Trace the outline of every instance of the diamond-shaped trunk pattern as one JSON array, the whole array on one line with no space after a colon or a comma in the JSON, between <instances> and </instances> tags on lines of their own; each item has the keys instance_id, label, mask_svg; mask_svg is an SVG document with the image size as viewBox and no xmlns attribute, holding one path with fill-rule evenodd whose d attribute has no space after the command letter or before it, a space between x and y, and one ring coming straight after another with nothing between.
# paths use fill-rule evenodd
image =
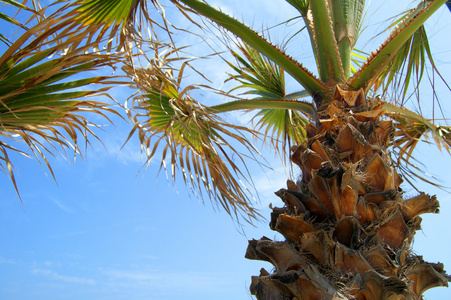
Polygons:
<instances>
[{"instance_id":1,"label":"diamond-shaped trunk pattern","mask_svg":"<svg viewBox=\"0 0 451 300\"><path fill-rule=\"evenodd\" d=\"M422 299L423 291L436 286L447 286L448 278L443 269L443 265L425 262L411 251L411 243L416 230L420 229L421 214L438 212L438 202L435 197L423 193L410 199L403 199L403 193L400 187L402 180L394 167L387 148L393 136L394 128L391 120L380 119L381 111L377 105L371 109L362 109L365 104L352 109L360 113L353 113L342 93L338 93L334 101L321 113L316 125L311 123L308 128L308 145L293 149L292 160L302 171L301 179L296 183L288 180L287 187L276 192L286 205L282 208L274 208L271 217L270 228L279 232L287 239L283 242L274 242L265 237L259 240L251 240L245 258L267 261L273 264L275 268L272 274L262 268L260 275L252 278L251 293L261 300L275 300L357 299L361 300L398 299Z\"/></svg>"}]
</instances>

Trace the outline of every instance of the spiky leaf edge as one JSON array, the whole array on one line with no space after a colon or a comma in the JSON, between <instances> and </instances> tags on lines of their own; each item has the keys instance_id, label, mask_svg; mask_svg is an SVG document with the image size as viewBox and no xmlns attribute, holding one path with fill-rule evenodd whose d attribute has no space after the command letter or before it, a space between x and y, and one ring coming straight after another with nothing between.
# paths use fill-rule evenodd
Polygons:
<instances>
[{"instance_id":1,"label":"spiky leaf edge","mask_svg":"<svg viewBox=\"0 0 451 300\"><path fill-rule=\"evenodd\" d=\"M204 16L231 32L255 49L277 64L292 76L297 81L315 98L323 98L327 88L328 87L299 63L279 49L271 44L258 34L242 23L222 12L198 0L179 0L189 7L195 12Z\"/></svg>"},{"instance_id":2,"label":"spiky leaf edge","mask_svg":"<svg viewBox=\"0 0 451 300\"><path fill-rule=\"evenodd\" d=\"M352 90L359 90L361 87L367 93L387 64L392 60L396 53L405 43L430 16L446 2L446 0L437 0L432 1L423 8L425 4L421 3L417 9L408 16L406 18L402 23L393 30L389 37L379 48L376 53L372 53L365 64L349 79L348 84Z\"/></svg>"}]
</instances>

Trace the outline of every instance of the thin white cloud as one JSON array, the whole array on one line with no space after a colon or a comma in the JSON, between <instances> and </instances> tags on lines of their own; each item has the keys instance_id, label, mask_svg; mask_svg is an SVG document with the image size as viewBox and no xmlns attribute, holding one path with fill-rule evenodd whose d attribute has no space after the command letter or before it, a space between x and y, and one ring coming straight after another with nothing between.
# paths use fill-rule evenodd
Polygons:
<instances>
[{"instance_id":1,"label":"thin white cloud","mask_svg":"<svg viewBox=\"0 0 451 300\"><path fill-rule=\"evenodd\" d=\"M44 264L47 267L53 267L51 266L61 267L61 263L57 262L49 261L45 261Z\"/></svg>"},{"instance_id":2,"label":"thin white cloud","mask_svg":"<svg viewBox=\"0 0 451 300\"><path fill-rule=\"evenodd\" d=\"M141 254L143 255L139 255L140 258L148 260L159 260L160 258L160 256L145 254Z\"/></svg>"},{"instance_id":3,"label":"thin white cloud","mask_svg":"<svg viewBox=\"0 0 451 300\"><path fill-rule=\"evenodd\" d=\"M8 259L3 257L0 257L0 265L3 264L16 264L16 261L12 259Z\"/></svg>"},{"instance_id":4,"label":"thin white cloud","mask_svg":"<svg viewBox=\"0 0 451 300\"><path fill-rule=\"evenodd\" d=\"M63 275L60 274L51 270L45 269L33 269L31 272L34 274L41 275L52 278L53 280L60 281L68 283L76 284L89 285L96 285L96 281L93 279L80 277Z\"/></svg>"},{"instance_id":5,"label":"thin white cloud","mask_svg":"<svg viewBox=\"0 0 451 300\"><path fill-rule=\"evenodd\" d=\"M71 237L78 236L86 234L86 231L75 231L71 232L67 232L59 234L49 236L52 238L58 238L56 239L63 238L67 238Z\"/></svg>"},{"instance_id":6,"label":"thin white cloud","mask_svg":"<svg viewBox=\"0 0 451 300\"><path fill-rule=\"evenodd\" d=\"M263 172L259 175L254 178L254 182L256 189L259 193L260 203L259 203L262 208L266 208L271 203L274 205L282 205L281 201L274 193L282 188L286 188L286 182L289 177L282 168L278 170Z\"/></svg>"},{"instance_id":7,"label":"thin white cloud","mask_svg":"<svg viewBox=\"0 0 451 300\"><path fill-rule=\"evenodd\" d=\"M154 226L150 226L138 225L140 226L135 226L134 231L137 232L156 232L157 230L158 229Z\"/></svg>"},{"instance_id":8,"label":"thin white cloud","mask_svg":"<svg viewBox=\"0 0 451 300\"><path fill-rule=\"evenodd\" d=\"M129 142L123 147L118 142L115 146L115 150L114 153L116 156L117 160L121 163L126 165L133 164L144 164L146 158L145 157L145 153L142 153L140 146L137 142Z\"/></svg>"},{"instance_id":9,"label":"thin white cloud","mask_svg":"<svg viewBox=\"0 0 451 300\"><path fill-rule=\"evenodd\" d=\"M221 276L223 275L203 272L181 272L158 270L135 270L113 269L103 269L102 272L106 275L110 284L117 287L139 288L145 287L151 290L171 290L176 291L189 290L216 289L221 287L225 287L230 283Z\"/></svg>"},{"instance_id":10,"label":"thin white cloud","mask_svg":"<svg viewBox=\"0 0 451 300\"><path fill-rule=\"evenodd\" d=\"M56 198L54 197L49 197L49 199L61 209L61 210L72 213L73 212L70 208L66 206Z\"/></svg>"}]
</instances>

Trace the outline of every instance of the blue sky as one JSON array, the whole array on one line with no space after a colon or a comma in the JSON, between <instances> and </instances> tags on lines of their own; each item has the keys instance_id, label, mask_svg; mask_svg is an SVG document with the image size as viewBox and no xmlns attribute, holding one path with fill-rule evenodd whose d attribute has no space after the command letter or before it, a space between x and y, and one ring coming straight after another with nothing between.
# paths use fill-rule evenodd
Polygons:
<instances>
[{"instance_id":1,"label":"blue sky","mask_svg":"<svg viewBox=\"0 0 451 300\"><path fill-rule=\"evenodd\" d=\"M166 181L163 172L155 181L159 164L154 162L146 171L141 168L143 164L137 139L133 139L119 152L131 126L121 119L114 118L117 127L107 126L98 133L105 146L93 140L93 149L88 148L83 160L78 157L74 164L71 157L49 157L57 179L56 184L48 172L35 160L12 154L15 164L17 180L23 202L22 206L8 177L0 174L0 185L3 195L0 207L0 299L10 300L33 299L106 299L110 300L129 299L139 300L168 299L250 299L248 288L251 276L259 274L260 268L273 269L268 263L243 259L248 239L259 239L264 235L272 239L283 239L270 230L265 220L253 226L240 227L223 212L218 210L206 200L205 204L187 193L180 176L174 188ZM451 215L451 195L438 189L419 183L419 189L431 194L436 194L441 202L441 214L423 216L423 228L415 237L414 250L430 261L442 261L451 273L449 219ZM223 9L259 29L262 20L271 25L287 18L287 4L279 5L278 1L218 1ZM264 155L276 171L251 168L255 183L261 194L262 216L269 217L268 204L282 205L273 192L283 187L288 176L272 154L265 151ZM451 80L451 67L449 34L451 14L444 6L428 25L437 64L445 79ZM416 155L431 174L439 178L444 186L451 186L448 174L451 167L451 157L431 146L421 146ZM374 1L368 4L378 12L367 16L368 31L383 29L387 10ZM224 80L225 66L207 61L200 67L211 71L211 78ZM426 299L451 299L451 289L438 288L426 293ZM451 92L438 83L436 88L445 109ZM113 91L113 95L120 103L126 100L130 90L122 88ZM298 59L311 58L307 47L300 45ZM398 1L399 8L390 3L390 12L399 11L411 1ZM422 99L431 100L431 91L426 88L421 90ZM367 52L376 39L362 45ZM230 118L243 119L240 114L232 114ZM408 194L415 195L414 191L405 185ZM432 108L426 105L426 113ZM275 39L284 37L276 34Z\"/></svg>"}]
</instances>

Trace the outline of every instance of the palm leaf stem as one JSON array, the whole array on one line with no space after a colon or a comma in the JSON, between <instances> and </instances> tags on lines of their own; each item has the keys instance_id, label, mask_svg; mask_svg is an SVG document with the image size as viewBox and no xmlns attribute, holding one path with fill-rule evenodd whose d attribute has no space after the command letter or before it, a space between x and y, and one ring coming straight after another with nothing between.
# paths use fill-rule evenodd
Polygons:
<instances>
[{"instance_id":1,"label":"palm leaf stem","mask_svg":"<svg viewBox=\"0 0 451 300\"><path fill-rule=\"evenodd\" d=\"M315 37L314 39L316 43L317 60L318 68L320 72L320 76L322 81L326 82L330 79L334 80L336 83L340 83L344 82L344 74L336 40L335 38L334 31L332 26L331 13L327 0L319 0L315 1L310 1L311 10L313 17L315 32Z\"/></svg>"},{"instance_id":2,"label":"palm leaf stem","mask_svg":"<svg viewBox=\"0 0 451 300\"><path fill-rule=\"evenodd\" d=\"M344 76L347 79L351 77L352 71L351 65L352 63L352 46L349 40L346 39L339 43L339 45L338 45L342 63L343 68Z\"/></svg>"},{"instance_id":3,"label":"palm leaf stem","mask_svg":"<svg viewBox=\"0 0 451 300\"><path fill-rule=\"evenodd\" d=\"M283 100L245 100L243 99L212 106L205 108L208 110L215 113L221 113L239 110L267 109L287 109L296 110L305 113L315 119L316 114L316 110L312 104L306 102L289 100L291 101Z\"/></svg>"},{"instance_id":4,"label":"palm leaf stem","mask_svg":"<svg viewBox=\"0 0 451 300\"><path fill-rule=\"evenodd\" d=\"M313 21L309 13L309 0L286 0L288 3L298 10L304 20L305 26L308 32L310 40L310 44L315 58L315 62L316 62L318 66L318 54L316 50L316 42L315 38Z\"/></svg>"},{"instance_id":5,"label":"palm leaf stem","mask_svg":"<svg viewBox=\"0 0 451 300\"><path fill-rule=\"evenodd\" d=\"M338 47L345 78L350 79L352 72L352 51L358 38L361 27L361 21L364 9L365 0L353 0L351 1L330 1L332 8L332 15L335 37Z\"/></svg>"},{"instance_id":6,"label":"palm leaf stem","mask_svg":"<svg viewBox=\"0 0 451 300\"><path fill-rule=\"evenodd\" d=\"M278 49L254 31L242 23L222 12L217 10L201 1L197 0L179 0L183 3L191 8L197 13L204 16L233 33L253 48L258 51L277 64L287 72L307 90L310 95L322 98L326 90L326 85L318 79L309 71L296 61Z\"/></svg>"}]
</instances>

